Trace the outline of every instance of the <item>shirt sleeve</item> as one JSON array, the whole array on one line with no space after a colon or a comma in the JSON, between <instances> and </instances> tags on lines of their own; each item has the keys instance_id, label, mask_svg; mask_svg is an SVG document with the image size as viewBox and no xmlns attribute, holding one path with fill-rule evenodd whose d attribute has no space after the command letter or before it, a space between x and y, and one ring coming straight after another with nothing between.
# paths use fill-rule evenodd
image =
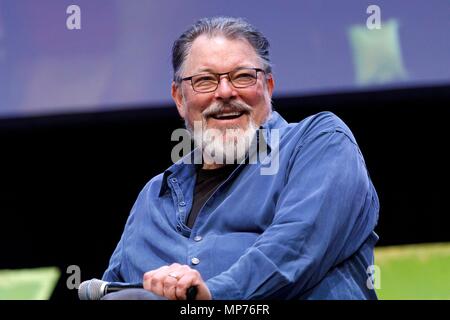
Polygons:
<instances>
[{"instance_id":1,"label":"shirt sleeve","mask_svg":"<svg viewBox=\"0 0 450 320\"><path fill-rule=\"evenodd\" d=\"M274 218L270 226L259 236L254 244L226 271L210 279L206 283L211 292L213 299L264 299L283 296L282 292L297 294L304 292L322 280L330 269L355 253L376 226L378 210L374 205L378 206L362 156L357 145L343 132L335 130L321 133L298 146L292 156L287 170L286 183L277 202Z\"/></svg>"},{"instance_id":2,"label":"shirt sleeve","mask_svg":"<svg viewBox=\"0 0 450 320\"><path fill-rule=\"evenodd\" d=\"M124 282L123 277L122 277L120 272L122 257L122 250L124 234L122 237L119 242L117 246L110 259L108 268L107 269L104 273L102 277L103 282L104 281L111 282Z\"/></svg>"}]
</instances>

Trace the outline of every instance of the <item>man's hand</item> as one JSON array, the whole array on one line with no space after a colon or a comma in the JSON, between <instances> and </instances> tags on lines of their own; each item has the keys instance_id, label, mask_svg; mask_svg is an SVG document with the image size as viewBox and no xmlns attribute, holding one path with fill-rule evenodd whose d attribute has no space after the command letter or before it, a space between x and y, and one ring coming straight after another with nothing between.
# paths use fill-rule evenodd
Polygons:
<instances>
[{"instance_id":1,"label":"man's hand","mask_svg":"<svg viewBox=\"0 0 450 320\"><path fill-rule=\"evenodd\" d=\"M182 265L175 263L169 266L165 266L145 273L143 279L143 285L145 289L158 295L163 296L171 300L187 300L187 291L189 287L196 286L197 290L196 300L211 300L211 293L197 270L193 269L186 265Z\"/></svg>"}]
</instances>

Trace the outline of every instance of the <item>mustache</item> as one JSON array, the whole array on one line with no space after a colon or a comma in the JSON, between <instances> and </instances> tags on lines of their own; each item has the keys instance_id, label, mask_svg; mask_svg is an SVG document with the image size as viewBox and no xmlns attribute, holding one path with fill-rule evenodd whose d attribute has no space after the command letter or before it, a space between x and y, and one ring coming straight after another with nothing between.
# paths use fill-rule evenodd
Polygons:
<instances>
[{"instance_id":1,"label":"mustache","mask_svg":"<svg viewBox=\"0 0 450 320\"><path fill-rule=\"evenodd\" d=\"M202 112L203 117L206 118L216 114L221 113L225 110L226 107L227 111L228 112L240 112L249 113L252 111L252 107L251 107L245 103L240 101L233 101L226 103L221 102L217 101L212 104Z\"/></svg>"}]
</instances>

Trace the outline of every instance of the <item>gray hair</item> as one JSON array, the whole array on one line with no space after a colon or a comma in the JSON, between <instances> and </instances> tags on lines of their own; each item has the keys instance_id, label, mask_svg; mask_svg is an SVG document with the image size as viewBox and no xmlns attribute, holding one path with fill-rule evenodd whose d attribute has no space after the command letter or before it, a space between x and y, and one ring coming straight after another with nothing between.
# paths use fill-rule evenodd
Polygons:
<instances>
[{"instance_id":1,"label":"gray hair","mask_svg":"<svg viewBox=\"0 0 450 320\"><path fill-rule=\"evenodd\" d=\"M172 64L174 73L173 78L175 83L181 82L181 70L194 40L201 35L205 34L209 36L222 35L230 39L244 39L248 41L262 61L264 71L267 73L272 73L272 66L269 57L269 42L265 36L249 23L242 18L224 17L201 18L189 28L174 42L172 50Z\"/></svg>"}]
</instances>

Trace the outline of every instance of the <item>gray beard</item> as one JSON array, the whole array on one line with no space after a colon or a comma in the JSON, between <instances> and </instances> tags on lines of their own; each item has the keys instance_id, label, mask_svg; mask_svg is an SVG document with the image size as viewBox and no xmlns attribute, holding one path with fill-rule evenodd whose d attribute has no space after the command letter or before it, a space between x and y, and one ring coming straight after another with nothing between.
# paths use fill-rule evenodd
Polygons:
<instances>
[{"instance_id":1,"label":"gray beard","mask_svg":"<svg viewBox=\"0 0 450 320\"><path fill-rule=\"evenodd\" d=\"M196 147L200 147L203 155L203 162L207 164L228 164L241 163L245 158L250 148L250 146L258 128L249 114L249 122L247 128L245 129L239 127L222 129L208 128L206 126L206 122L204 119L201 124L194 125L194 130L185 119L185 124L190 133Z\"/></svg>"}]
</instances>

